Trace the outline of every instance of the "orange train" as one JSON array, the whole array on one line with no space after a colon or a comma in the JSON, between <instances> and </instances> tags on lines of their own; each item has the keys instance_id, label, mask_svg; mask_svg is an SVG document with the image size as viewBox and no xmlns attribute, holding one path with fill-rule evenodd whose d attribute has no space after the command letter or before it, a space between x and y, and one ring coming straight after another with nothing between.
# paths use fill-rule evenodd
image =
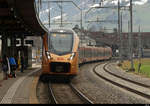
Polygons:
<instances>
[{"instance_id":1,"label":"orange train","mask_svg":"<svg viewBox=\"0 0 150 106\"><path fill-rule=\"evenodd\" d=\"M76 33L72 30L62 29L54 29L50 31L49 35L45 35L43 38L43 43L42 70L42 75L47 77L52 78L57 76L62 77L69 77L76 76L78 73L78 68L79 64L87 62L102 60L106 60L111 58L112 56L112 52L111 48L107 47L79 47L79 38Z\"/></svg>"}]
</instances>

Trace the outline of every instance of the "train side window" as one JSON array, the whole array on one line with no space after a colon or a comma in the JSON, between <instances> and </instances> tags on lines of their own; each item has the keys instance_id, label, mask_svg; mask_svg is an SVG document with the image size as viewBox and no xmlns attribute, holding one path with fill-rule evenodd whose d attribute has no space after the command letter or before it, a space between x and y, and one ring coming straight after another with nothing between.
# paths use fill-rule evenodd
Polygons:
<instances>
[{"instance_id":1,"label":"train side window","mask_svg":"<svg viewBox=\"0 0 150 106\"><path fill-rule=\"evenodd\" d=\"M83 47L82 51L81 55L82 53L82 58L85 58L86 54L85 56L85 49Z\"/></svg>"},{"instance_id":2,"label":"train side window","mask_svg":"<svg viewBox=\"0 0 150 106\"><path fill-rule=\"evenodd\" d=\"M89 56L91 59L93 52L93 50L89 50L89 55L91 56Z\"/></svg>"},{"instance_id":3,"label":"train side window","mask_svg":"<svg viewBox=\"0 0 150 106\"><path fill-rule=\"evenodd\" d=\"M106 51L106 56L108 56L108 51Z\"/></svg>"},{"instance_id":4,"label":"train side window","mask_svg":"<svg viewBox=\"0 0 150 106\"><path fill-rule=\"evenodd\" d=\"M98 50L96 50L96 57L98 57Z\"/></svg>"},{"instance_id":5,"label":"train side window","mask_svg":"<svg viewBox=\"0 0 150 106\"><path fill-rule=\"evenodd\" d=\"M104 48L104 52L103 56L105 56L105 50Z\"/></svg>"},{"instance_id":6,"label":"train side window","mask_svg":"<svg viewBox=\"0 0 150 106\"><path fill-rule=\"evenodd\" d=\"M87 56L89 59L90 55L89 50L87 48Z\"/></svg>"},{"instance_id":7,"label":"train side window","mask_svg":"<svg viewBox=\"0 0 150 106\"><path fill-rule=\"evenodd\" d=\"M89 49L89 57L91 58L92 57L92 53L93 51Z\"/></svg>"},{"instance_id":8,"label":"train side window","mask_svg":"<svg viewBox=\"0 0 150 106\"><path fill-rule=\"evenodd\" d=\"M81 51L82 50L78 49L79 54L79 58L81 58Z\"/></svg>"},{"instance_id":9,"label":"train side window","mask_svg":"<svg viewBox=\"0 0 150 106\"><path fill-rule=\"evenodd\" d=\"M80 57L83 58L84 57L83 54L83 47L80 51Z\"/></svg>"},{"instance_id":10,"label":"train side window","mask_svg":"<svg viewBox=\"0 0 150 106\"><path fill-rule=\"evenodd\" d=\"M85 52L86 54L84 47L82 50L82 57L85 58Z\"/></svg>"},{"instance_id":11,"label":"train side window","mask_svg":"<svg viewBox=\"0 0 150 106\"><path fill-rule=\"evenodd\" d=\"M88 57L88 50L85 50L85 57Z\"/></svg>"},{"instance_id":12,"label":"train side window","mask_svg":"<svg viewBox=\"0 0 150 106\"><path fill-rule=\"evenodd\" d=\"M98 50L98 57L100 57L100 50Z\"/></svg>"},{"instance_id":13,"label":"train side window","mask_svg":"<svg viewBox=\"0 0 150 106\"><path fill-rule=\"evenodd\" d=\"M101 49L99 52L99 56L101 57Z\"/></svg>"}]
</instances>

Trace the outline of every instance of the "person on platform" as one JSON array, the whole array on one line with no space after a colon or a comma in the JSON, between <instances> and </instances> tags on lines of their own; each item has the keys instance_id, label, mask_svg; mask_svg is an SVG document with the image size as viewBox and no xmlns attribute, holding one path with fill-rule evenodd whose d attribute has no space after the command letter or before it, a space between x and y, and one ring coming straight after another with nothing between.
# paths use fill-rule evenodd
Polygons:
<instances>
[{"instance_id":1,"label":"person on platform","mask_svg":"<svg viewBox=\"0 0 150 106\"><path fill-rule=\"evenodd\" d=\"M2 60L2 68L4 75L4 80L7 80L8 78L10 67L8 58L5 54Z\"/></svg>"},{"instance_id":2,"label":"person on platform","mask_svg":"<svg viewBox=\"0 0 150 106\"><path fill-rule=\"evenodd\" d=\"M16 78L16 72L15 74L16 68L16 62L14 58L15 57L10 57L9 60L10 65L11 69L11 73L12 77Z\"/></svg>"}]
</instances>

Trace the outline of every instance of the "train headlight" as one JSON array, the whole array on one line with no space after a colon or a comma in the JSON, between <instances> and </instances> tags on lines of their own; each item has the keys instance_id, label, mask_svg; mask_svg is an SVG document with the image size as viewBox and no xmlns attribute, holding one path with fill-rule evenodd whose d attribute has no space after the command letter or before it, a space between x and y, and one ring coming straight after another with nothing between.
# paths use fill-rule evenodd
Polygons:
<instances>
[{"instance_id":1,"label":"train headlight","mask_svg":"<svg viewBox=\"0 0 150 106\"><path fill-rule=\"evenodd\" d=\"M50 59L51 59L50 53L48 52L46 52L47 58Z\"/></svg>"},{"instance_id":2,"label":"train headlight","mask_svg":"<svg viewBox=\"0 0 150 106\"><path fill-rule=\"evenodd\" d=\"M75 53L72 53L70 57L70 61L71 59L72 61L75 56Z\"/></svg>"}]
</instances>

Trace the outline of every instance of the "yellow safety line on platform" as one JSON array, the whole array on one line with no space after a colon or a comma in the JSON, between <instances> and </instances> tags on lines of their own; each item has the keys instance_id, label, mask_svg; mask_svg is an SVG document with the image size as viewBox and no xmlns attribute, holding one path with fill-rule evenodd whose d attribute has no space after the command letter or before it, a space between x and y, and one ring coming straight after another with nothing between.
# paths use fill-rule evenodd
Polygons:
<instances>
[{"instance_id":1,"label":"yellow safety line on platform","mask_svg":"<svg viewBox=\"0 0 150 106\"><path fill-rule=\"evenodd\" d=\"M35 77L32 83L30 95L29 100L29 104L39 104L38 97L37 99L36 91L37 85L39 80L40 72L38 72Z\"/></svg>"}]
</instances>

